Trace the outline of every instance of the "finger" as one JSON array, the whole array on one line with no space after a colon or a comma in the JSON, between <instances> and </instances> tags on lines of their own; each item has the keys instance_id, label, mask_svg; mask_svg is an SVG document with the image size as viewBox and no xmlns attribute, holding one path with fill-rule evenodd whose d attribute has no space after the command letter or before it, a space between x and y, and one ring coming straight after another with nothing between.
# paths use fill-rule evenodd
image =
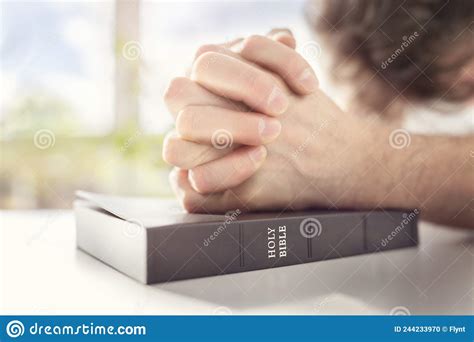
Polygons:
<instances>
[{"instance_id":1,"label":"finger","mask_svg":"<svg viewBox=\"0 0 474 342\"><path fill-rule=\"evenodd\" d=\"M296 42L293 34L290 29L284 28L275 28L268 32L266 36L287 46L294 49L296 46ZM240 43L245 39L242 38L237 38L232 40L218 45L230 49Z\"/></svg>"},{"instance_id":2,"label":"finger","mask_svg":"<svg viewBox=\"0 0 474 342\"><path fill-rule=\"evenodd\" d=\"M255 63L245 59L238 53L224 47L220 45L204 45L200 47L196 53L195 58L196 59L203 54L207 52L213 52L225 55L236 59L242 61L242 62L254 67L262 72L272 74L277 82L277 83L282 89L286 89L286 86L283 80L277 75ZM236 104L242 105L240 102L232 101L226 98L226 100ZM188 77L191 77L191 70L188 75ZM248 109L249 108L244 105L241 106Z\"/></svg>"},{"instance_id":3,"label":"finger","mask_svg":"<svg viewBox=\"0 0 474 342\"><path fill-rule=\"evenodd\" d=\"M236 46L242 42L244 38L237 38L227 42L216 44L205 44L200 46L197 50L194 56L193 63L198 57L207 52L218 52L229 55L236 58L243 60L238 54L231 51L232 47ZM192 72L192 65L186 69L186 77L190 77Z\"/></svg>"},{"instance_id":4,"label":"finger","mask_svg":"<svg viewBox=\"0 0 474 342\"><path fill-rule=\"evenodd\" d=\"M279 34L285 34L292 37L294 36L291 30L287 28L272 28L267 34L267 36L273 36Z\"/></svg>"},{"instance_id":5,"label":"finger","mask_svg":"<svg viewBox=\"0 0 474 342\"><path fill-rule=\"evenodd\" d=\"M270 31L266 36L289 47L293 49L295 49L296 45L296 41L294 37L292 32L288 29L286 28L275 28Z\"/></svg>"},{"instance_id":6,"label":"finger","mask_svg":"<svg viewBox=\"0 0 474 342\"><path fill-rule=\"evenodd\" d=\"M318 82L313 70L306 60L298 53L293 49L278 42L263 36L254 35L244 40L240 46L240 55L244 58L274 72L284 79L286 82L296 93L304 95L313 92L318 86Z\"/></svg>"},{"instance_id":7,"label":"finger","mask_svg":"<svg viewBox=\"0 0 474 342\"><path fill-rule=\"evenodd\" d=\"M244 105L216 95L212 93L192 80L183 77L179 77L172 80L165 94L164 99L168 109L175 119L180 111L187 106L198 105L210 105L247 112L248 108ZM190 168L220 157L230 152L233 148L237 148L238 144L233 145L231 149L216 149L212 146L196 144L191 142L187 142L179 138L174 131L164 142L165 144L162 151L164 160L170 164L184 168ZM182 146L187 143L188 146Z\"/></svg>"},{"instance_id":8,"label":"finger","mask_svg":"<svg viewBox=\"0 0 474 342\"><path fill-rule=\"evenodd\" d=\"M169 111L175 118L179 112L187 106L194 105L210 105L230 109L246 111L247 109L244 105L237 103L225 98L216 95L206 89L197 83L185 77L177 77L171 81L164 96L164 101Z\"/></svg>"},{"instance_id":9,"label":"finger","mask_svg":"<svg viewBox=\"0 0 474 342\"><path fill-rule=\"evenodd\" d=\"M202 208L202 204L206 201L206 197L196 192L191 186L188 179L188 170L182 170L178 168L174 168L169 175L169 181L174 193L185 210L189 212L196 212L198 208Z\"/></svg>"},{"instance_id":10,"label":"finger","mask_svg":"<svg viewBox=\"0 0 474 342\"><path fill-rule=\"evenodd\" d=\"M196 213L212 213L225 212L231 209L237 209L243 207L240 202L231 192L219 193L204 195L200 194L193 189L188 178L188 170L182 170L175 168L170 174L169 180L172 188L183 208L189 212Z\"/></svg>"},{"instance_id":11,"label":"finger","mask_svg":"<svg viewBox=\"0 0 474 342\"><path fill-rule=\"evenodd\" d=\"M163 160L169 164L184 169L190 169L209 162L218 159L231 152L234 148L224 149L217 149L212 146L195 143L190 141L184 140L177 135L176 132L170 132L165 138L163 144Z\"/></svg>"},{"instance_id":12,"label":"finger","mask_svg":"<svg viewBox=\"0 0 474 342\"><path fill-rule=\"evenodd\" d=\"M189 106L179 112L176 122L176 130L180 138L198 143L212 144L215 148L222 149L228 148L234 143L249 145L259 145L268 143L274 140L281 132L281 124L277 119L258 113L249 112L245 113L240 112L218 107L206 106Z\"/></svg>"},{"instance_id":13,"label":"finger","mask_svg":"<svg viewBox=\"0 0 474 342\"><path fill-rule=\"evenodd\" d=\"M266 36L289 47L294 49L296 46L296 41L290 29L284 28L275 28L268 32ZM217 45L222 46L228 49L232 49L235 45L236 46L244 40L243 38L238 38L222 44Z\"/></svg>"},{"instance_id":14,"label":"finger","mask_svg":"<svg viewBox=\"0 0 474 342\"><path fill-rule=\"evenodd\" d=\"M232 47L236 46L242 42L244 38L237 38L230 41L219 44L205 44L200 46L197 50L194 56L193 63L200 56L206 52L218 52L229 55L236 58L243 60L238 54L231 51ZM192 70L192 65L186 69L186 77L190 77Z\"/></svg>"},{"instance_id":15,"label":"finger","mask_svg":"<svg viewBox=\"0 0 474 342\"><path fill-rule=\"evenodd\" d=\"M237 38L230 41L220 44L217 45L220 46L221 46L227 49L229 49L238 44L242 41L243 41L244 38Z\"/></svg>"},{"instance_id":16,"label":"finger","mask_svg":"<svg viewBox=\"0 0 474 342\"><path fill-rule=\"evenodd\" d=\"M194 59L195 61L202 55L207 52L214 52L229 56L251 65L256 67L264 71L266 70L256 64L245 59L237 51L241 49L236 47L244 41L244 39L239 39L234 41L237 43L231 45L223 44L210 44L202 45L196 52ZM236 51L233 51L235 47Z\"/></svg>"},{"instance_id":17,"label":"finger","mask_svg":"<svg viewBox=\"0 0 474 342\"><path fill-rule=\"evenodd\" d=\"M295 50L296 46L296 41L294 37L292 32L288 29L284 28L277 28L271 30L267 35L268 37L289 47ZM219 44L207 44L200 47L195 55L194 60L196 60L199 56L205 52L212 51L217 51L220 46L224 50L232 51L234 48L239 49L238 47L242 42L245 38L237 38L230 41ZM191 67L186 68L186 77L189 77L191 73ZM238 57L238 54L234 54L234 57Z\"/></svg>"},{"instance_id":18,"label":"finger","mask_svg":"<svg viewBox=\"0 0 474 342\"><path fill-rule=\"evenodd\" d=\"M223 46L213 45L204 45L199 48L196 54L195 59L207 52L215 52L229 56L254 66L256 65L262 70L270 70L285 80L289 87L298 94L304 95L313 92L318 86L318 81L313 70L306 60L297 52L294 49L269 38L261 36L252 36L234 45L231 50Z\"/></svg>"},{"instance_id":19,"label":"finger","mask_svg":"<svg viewBox=\"0 0 474 342\"><path fill-rule=\"evenodd\" d=\"M268 152L264 146L259 146L255 147L245 146L224 157L189 170L188 178L193 189L202 194L217 192L232 188L242 183L254 174L260 167L263 163Z\"/></svg>"},{"instance_id":20,"label":"finger","mask_svg":"<svg viewBox=\"0 0 474 342\"><path fill-rule=\"evenodd\" d=\"M235 58L222 54L214 52L207 52L198 57L193 67L191 78L212 92L218 95L229 98L235 101L240 101L259 112L273 116L281 114L286 111L289 104L289 99L273 76L255 67Z\"/></svg>"},{"instance_id":21,"label":"finger","mask_svg":"<svg viewBox=\"0 0 474 342\"><path fill-rule=\"evenodd\" d=\"M206 52L218 52L232 56L244 60L232 49L240 50L239 46L244 40L244 38L237 38L230 41L219 44L205 44L199 47L194 57L194 61L201 55ZM291 48L296 48L296 43L294 37L290 30L282 28L283 29L272 29L267 35L269 38L279 42Z\"/></svg>"}]
</instances>

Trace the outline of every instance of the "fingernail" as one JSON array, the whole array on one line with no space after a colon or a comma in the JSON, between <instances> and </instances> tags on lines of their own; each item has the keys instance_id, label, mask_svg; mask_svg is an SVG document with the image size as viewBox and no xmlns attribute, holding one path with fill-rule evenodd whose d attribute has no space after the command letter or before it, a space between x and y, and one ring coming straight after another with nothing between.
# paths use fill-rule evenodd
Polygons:
<instances>
[{"instance_id":1,"label":"fingernail","mask_svg":"<svg viewBox=\"0 0 474 342\"><path fill-rule=\"evenodd\" d=\"M204 190L206 187L207 186L203 183L206 181L205 179L201 177L200 180L200 184L197 184L194 170L189 170L188 173L188 180L192 188L196 191L200 193L204 192Z\"/></svg>"},{"instance_id":2,"label":"fingernail","mask_svg":"<svg viewBox=\"0 0 474 342\"><path fill-rule=\"evenodd\" d=\"M252 161L256 164L260 164L266 156L267 152L266 148L263 146L253 148L249 153L249 156Z\"/></svg>"},{"instance_id":3,"label":"fingernail","mask_svg":"<svg viewBox=\"0 0 474 342\"><path fill-rule=\"evenodd\" d=\"M267 119L261 119L260 118L258 127L259 133L262 138L265 142L270 141L277 137L280 134L281 130L281 124L277 119L273 119L269 118Z\"/></svg>"},{"instance_id":4,"label":"fingernail","mask_svg":"<svg viewBox=\"0 0 474 342\"><path fill-rule=\"evenodd\" d=\"M316 90L318 86L318 82L313 72L310 68L307 68L300 74L299 79L300 82L304 88L308 91L312 91Z\"/></svg>"},{"instance_id":5,"label":"fingernail","mask_svg":"<svg viewBox=\"0 0 474 342\"><path fill-rule=\"evenodd\" d=\"M281 89L276 86L272 89L272 91L268 99L268 105L270 110L275 114L282 114L287 108L289 104L287 97L285 95Z\"/></svg>"}]
</instances>

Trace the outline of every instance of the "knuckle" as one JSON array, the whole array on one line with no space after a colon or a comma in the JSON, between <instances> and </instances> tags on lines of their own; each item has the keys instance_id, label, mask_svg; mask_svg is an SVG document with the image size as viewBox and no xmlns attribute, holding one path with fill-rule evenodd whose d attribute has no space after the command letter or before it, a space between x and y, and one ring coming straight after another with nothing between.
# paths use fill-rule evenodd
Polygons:
<instances>
[{"instance_id":1,"label":"knuckle","mask_svg":"<svg viewBox=\"0 0 474 342\"><path fill-rule=\"evenodd\" d=\"M188 137L195 131L197 123L196 117L196 113L194 109L190 107L187 107L179 111L176 121L176 130L179 135L183 137Z\"/></svg>"},{"instance_id":2,"label":"knuckle","mask_svg":"<svg viewBox=\"0 0 474 342\"><path fill-rule=\"evenodd\" d=\"M268 83L267 77L261 73L259 71L250 69L249 71L242 74L242 76L244 79L244 86L248 89L250 89L259 93L264 90L268 87L267 83Z\"/></svg>"},{"instance_id":3,"label":"knuckle","mask_svg":"<svg viewBox=\"0 0 474 342\"><path fill-rule=\"evenodd\" d=\"M195 167L203 164L214 159L213 154L217 151L214 147L201 145L201 149L195 154L193 159L188 161L189 168Z\"/></svg>"},{"instance_id":4,"label":"knuckle","mask_svg":"<svg viewBox=\"0 0 474 342\"><path fill-rule=\"evenodd\" d=\"M179 150L179 141L177 137L171 135L167 135L164 140L163 144L162 157L165 162L171 165L179 166L179 162L177 157L180 155Z\"/></svg>"},{"instance_id":5,"label":"knuckle","mask_svg":"<svg viewBox=\"0 0 474 342\"><path fill-rule=\"evenodd\" d=\"M242 44L241 53L244 56L251 55L255 51L262 48L261 47L262 43L266 38L262 36L258 35L251 35L244 40Z\"/></svg>"},{"instance_id":6,"label":"knuckle","mask_svg":"<svg viewBox=\"0 0 474 342\"><path fill-rule=\"evenodd\" d=\"M255 83L254 84L253 88L255 93L261 101L264 101L268 99L273 96L275 92L279 91L278 83L275 81L263 76L258 76Z\"/></svg>"},{"instance_id":7,"label":"knuckle","mask_svg":"<svg viewBox=\"0 0 474 342\"><path fill-rule=\"evenodd\" d=\"M247 175L252 164L250 159L250 163L246 163L246 160L242 158L242 159L239 158L238 160L234 160L232 163L232 178L239 180L245 179Z\"/></svg>"},{"instance_id":8,"label":"knuckle","mask_svg":"<svg viewBox=\"0 0 474 342\"><path fill-rule=\"evenodd\" d=\"M167 104L172 102L178 95L182 93L185 88L189 85L191 81L188 79L184 77L176 77L171 80L164 94L164 99Z\"/></svg>"},{"instance_id":9,"label":"knuckle","mask_svg":"<svg viewBox=\"0 0 474 342\"><path fill-rule=\"evenodd\" d=\"M292 55L286 62L286 69L290 75L292 75L296 77L299 77L301 73L310 68L309 64L305 61L303 57L295 51Z\"/></svg>"},{"instance_id":10,"label":"knuckle","mask_svg":"<svg viewBox=\"0 0 474 342\"><path fill-rule=\"evenodd\" d=\"M208 70L211 66L219 61L220 56L222 56L219 52L209 51L202 54L198 57L193 65L193 74L198 80L202 74Z\"/></svg>"}]
</instances>

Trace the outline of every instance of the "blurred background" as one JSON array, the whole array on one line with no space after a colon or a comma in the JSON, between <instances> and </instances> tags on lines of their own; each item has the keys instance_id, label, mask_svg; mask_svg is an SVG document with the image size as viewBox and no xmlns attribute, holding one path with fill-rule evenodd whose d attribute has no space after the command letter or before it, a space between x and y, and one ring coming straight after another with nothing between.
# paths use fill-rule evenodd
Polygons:
<instances>
[{"instance_id":1,"label":"blurred background","mask_svg":"<svg viewBox=\"0 0 474 342\"><path fill-rule=\"evenodd\" d=\"M171 78L182 75L192 60L197 47L206 43L216 43L255 33L263 34L275 27L288 27L293 30L298 41L310 42L302 47L308 49L309 54L319 54L319 45L313 41L303 16L304 1L143 1L104 0L100 1L1 1L0 57L1 61L0 144L0 208L71 208L75 190L80 189L117 194L129 194L171 196L167 175L170 170L161 159L161 144L164 133L172 127L172 122L162 102L162 96Z\"/></svg>"}]
</instances>

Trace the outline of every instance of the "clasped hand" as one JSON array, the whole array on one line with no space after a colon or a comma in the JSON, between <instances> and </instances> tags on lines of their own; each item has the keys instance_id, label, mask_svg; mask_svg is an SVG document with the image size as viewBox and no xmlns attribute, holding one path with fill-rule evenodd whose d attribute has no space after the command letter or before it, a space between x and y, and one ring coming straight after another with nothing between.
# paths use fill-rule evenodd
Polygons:
<instances>
[{"instance_id":1,"label":"clasped hand","mask_svg":"<svg viewBox=\"0 0 474 342\"><path fill-rule=\"evenodd\" d=\"M165 95L166 105L175 118L175 129L164 138L163 159L175 167L170 178L173 188L185 209L191 212L224 212L229 210L298 209L313 207L353 206L359 202L368 204L360 196L368 182L365 172L367 163L381 158L380 149L375 149L383 126L375 120L370 120L344 112L319 89L317 78L309 64L295 50L295 40L289 30L275 30L266 36L253 36L222 45L207 45L200 48L196 54L189 77L180 77L172 80Z\"/></svg>"}]
</instances>

